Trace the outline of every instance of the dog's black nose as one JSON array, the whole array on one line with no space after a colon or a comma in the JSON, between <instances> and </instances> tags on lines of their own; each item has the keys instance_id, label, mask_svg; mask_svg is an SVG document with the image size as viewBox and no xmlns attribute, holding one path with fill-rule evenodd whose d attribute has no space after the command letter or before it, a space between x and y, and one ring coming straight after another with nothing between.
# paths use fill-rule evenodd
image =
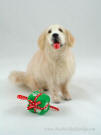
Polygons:
<instances>
[{"instance_id":1,"label":"dog's black nose","mask_svg":"<svg viewBox=\"0 0 101 135\"><path fill-rule=\"evenodd\" d=\"M52 38L58 38L59 35L56 33L55 32L52 36L54 37Z\"/></svg>"}]
</instances>

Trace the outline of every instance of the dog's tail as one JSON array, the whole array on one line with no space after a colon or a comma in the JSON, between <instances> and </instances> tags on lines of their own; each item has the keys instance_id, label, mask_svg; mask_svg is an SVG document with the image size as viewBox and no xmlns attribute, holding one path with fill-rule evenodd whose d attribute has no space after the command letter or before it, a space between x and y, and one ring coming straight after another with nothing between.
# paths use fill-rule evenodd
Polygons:
<instances>
[{"instance_id":1,"label":"dog's tail","mask_svg":"<svg viewBox=\"0 0 101 135\"><path fill-rule=\"evenodd\" d=\"M10 73L12 74L9 75L9 79L14 83L18 85L26 85L26 74L27 73L18 71L14 71Z\"/></svg>"}]
</instances>

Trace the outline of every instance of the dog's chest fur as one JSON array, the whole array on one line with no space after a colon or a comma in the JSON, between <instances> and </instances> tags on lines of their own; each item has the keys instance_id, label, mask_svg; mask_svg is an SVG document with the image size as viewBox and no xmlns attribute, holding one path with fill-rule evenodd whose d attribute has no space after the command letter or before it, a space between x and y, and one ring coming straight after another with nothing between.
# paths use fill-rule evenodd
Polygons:
<instances>
[{"instance_id":1,"label":"dog's chest fur","mask_svg":"<svg viewBox=\"0 0 101 135\"><path fill-rule=\"evenodd\" d=\"M69 60L65 57L57 57L57 58L53 60L49 60L47 64L47 70L48 68L47 73L47 74L45 75L50 76L50 81L52 81L56 83L57 84L65 83L67 79L68 80L70 77L72 72L71 63L70 61L69 63L70 58Z\"/></svg>"},{"instance_id":2,"label":"dog's chest fur","mask_svg":"<svg viewBox=\"0 0 101 135\"><path fill-rule=\"evenodd\" d=\"M67 71L67 65L66 61L57 60L56 62L52 63L51 62L48 66L49 70L49 75L50 73L52 78L50 78L54 80L54 82L59 83L65 82L63 81L66 80L68 72L67 74L68 69Z\"/></svg>"},{"instance_id":3,"label":"dog's chest fur","mask_svg":"<svg viewBox=\"0 0 101 135\"><path fill-rule=\"evenodd\" d=\"M52 83L59 85L64 83L71 78L72 75L74 70L74 60L73 60L71 55L70 54L67 58L67 54L66 52L66 56L64 52L63 55L56 55L55 53L55 56L53 52L52 54L45 55L45 57L39 57L42 58L39 63L40 66L37 66L41 68L36 68L36 72L35 70L34 75L35 76L37 81L40 85L40 87L45 87Z\"/></svg>"}]
</instances>

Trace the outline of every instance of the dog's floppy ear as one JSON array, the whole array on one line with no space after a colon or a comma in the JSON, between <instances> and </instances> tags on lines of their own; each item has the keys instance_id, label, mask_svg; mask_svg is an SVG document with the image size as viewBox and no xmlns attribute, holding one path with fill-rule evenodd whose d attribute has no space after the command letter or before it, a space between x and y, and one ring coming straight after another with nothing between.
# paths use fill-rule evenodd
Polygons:
<instances>
[{"instance_id":1,"label":"dog's floppy ear","mask_svg":"<svg viewBox=\"0 0 101 135\"><path fill-rule=\"evenodd\" d=\"M41 50L43 50L45 46L45 32L41 32L43 33L39 36L38 42L38 46L39 46Z\"/></svg>"},{"instance_id":2,"label":"dog's floppy ear","mask_svg":"<svg viewBox=\"0 0 101 135\"><path fill-rule=\"evenodd\" d=\"M66 30L67 41L69 46L72 47L73 47L75 40L73 36L70 31Z\"/></svg>"}]
</instances>

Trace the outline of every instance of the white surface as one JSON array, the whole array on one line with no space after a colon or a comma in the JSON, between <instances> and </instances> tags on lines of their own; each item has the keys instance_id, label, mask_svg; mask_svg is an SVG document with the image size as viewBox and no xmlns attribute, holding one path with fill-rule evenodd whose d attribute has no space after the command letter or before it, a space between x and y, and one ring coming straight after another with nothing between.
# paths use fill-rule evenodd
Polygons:
<instances>
[{"instance_id":1,"label":"white surface","mask_svg":"<svg viewBox=\"0 0 101 135\"><path fill-rule=\"evenodd\" d=\"M9 73L12 69L25 69L26 64L28 61L27 57L25 60L18 59L17 58L15 62L13 58L12 60L2 59L0 62L0 95L0 134L3 135L9 135L7 134L13 135L20 134L24 135L31 134L29 135L36 134L49 134L49 135L53 134L57 135L57 134L61 135L62 134L66 135L67 133L71 135L82 134L82 135L87 134L96 135L101 134L101 128L100 130L101 124L101 70L100 72L101 67L101 63L99 63L100 59L91 59L88 61L84 59L80 60L78 59L77 67L77 71L72 81L69 89L72 97L72 101L63 101L59 104L53 104L60 108L60 112L53 111L49 111L46 115L42 116L28 112L26 109L27 102L25 101L21 101L16 98L17 94L22 94L27 96L31 92L15 86L10 83L7 79L7 77Z\"/></svg>"},{"instance_id":2,"label":"white surface","mask_svg":"<svg viewBox=\"0 0 101 135\"><path fill-rule=\"evenodd\" d=\"M101 77L101 19L101 0L38 0L0 0L0 135L16 135L20 134L24 135L41 134L57 135L61 134L65 135L69 134L70 135L83 135L87 134L96 135L101 135ZM37 47L36 43L38 37L42 30L50 24L56 24L54 23L61 24L71 31L76 39L75 48L72 50L75 52L77 67L77 71L72 81L69 89L72 97L72 101L67 102L62 100L62 103L57 105L61 110L58 112L49 111L46 115L40 116L30 113L25 110L27 102L17 100L16 97L17 94L22 94L27 96L31 92L15 86L10 83L7 78L10 71L15 70L25 70L26 66L34 52L36 51Z\"/></svg>"}]
</instances>

